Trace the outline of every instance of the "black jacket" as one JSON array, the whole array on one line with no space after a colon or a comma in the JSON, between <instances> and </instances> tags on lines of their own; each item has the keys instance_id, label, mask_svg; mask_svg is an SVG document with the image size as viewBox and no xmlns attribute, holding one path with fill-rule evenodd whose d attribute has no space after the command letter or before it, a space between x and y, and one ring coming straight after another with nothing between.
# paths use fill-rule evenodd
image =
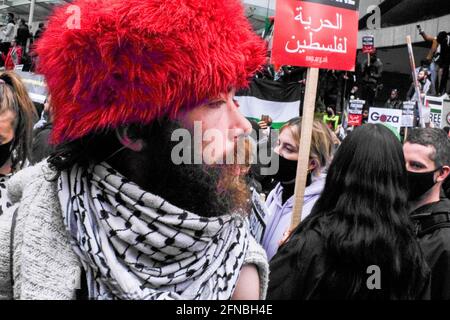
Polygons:
<instances>
[{"instance_id":1,"label":"black jacket","mask_svg":"<svg viewBox=\"0 0 450 320\"><path fill-rule=\"evenodd\" d=\"M431 299L450 299L450 201L442 192L440 201L425 205L417 209L412 213L412 217L416 225L416 232L426 260L431 270Z\"/></svg>"},{"instance_id":2,"label":"black jacket","mask_svg":"<svg viewBox=\"0 0 450 320\"><path fill-rule=\"evenodd\" d=\"M40 28L36 31L36 32L34 36L34 41L37 41L42 35L44 31L44 29Z\"/></svg>"},{"instance_id":3,"label":"black jacket","mask_svg":"<svg viewBox=\"0 0 450 320\"><path fill-rule=\"evenodd\" d=\"M17 41L19 45L24 46L27 44L27 41L30 37L31 39L31 33L30 35L29 29L27 25L20 25L17 31Z\"/></svg>"},{"instance_id":4,"label":"black jacket","mask_svg":"<svg viewBox=\"0 0 450 320\"><path fill-rule=\"evenodd\" d=\"M320 282L325 272L325 264L323 250L323 241L318 232L312 231L308 231L300 235L296 234L284 245L280 249L270 262L270 273L269 284L267 300L295 300L320 299Z\"/></svg>"},{"instance_id":5,"label":"black jacket","mask_svg":"<svg viewBox=\"0 0 450 320\"><path fill-rule=\"evenodd\" d=\"M317 227L316 229L299 232L294 234L291 239L280 248L277 253L270 262L269 286L267 300L338 300L347 299L343 295L343 290L338 288L332 289L330 285L330 280L328 270L334 269L332 264L326 261L325 249L324 245L326 240ZM362 287L358 295L349 299L388 299L384 295L383 290L370 290ZM428 277L417 291L416 299L430 299L430 282Z\"/></svg>"},{"instance_id":6,"label":"black jacket","mask_svg":"<svg viewBox=\"0 0 450 320\"><path fill-rule=\"evenodd\" d=\"M450 198L450 177L446 177L448 178L444 181L443 186L443 190L447 198Z\"/></svg>"},{"instance_id":7,"label":"black jacket","mask_svg":"<svg viewBox=\"0 0 450 320\"><path fill-rule=\"evenodd\" d=\"M447 35L446 42L445 40L443 44L440 44L440 52L439 57L437 61L437 64L442 68L448 67L450 64L450 38L449 40L450 35Z\"/></svg>"},{"instance_id":8,"label":"black jacket","mask_svg":"<svg viewBox=\"0 0 450 320\"><path fill-rule=\"evenodd\" d=\"M30 161L32 165L38 163L49 156L54 151L54 147L49 143L52 127L52 123L48 123L41 128L33 130L33 137L31 149Z\"/></svg>"},{"instance_id":9,"label":"black jacket","mask_svg":"<svg viewBox=\"0 0 450 320\"><path fill-rule=\"evenodd\" d=\"M386 102L384 107L390 109L402 109L403 105L403 103L400 99L396 99L394 100L388 99L388 101Z\"/></svg>"}]
</instances>

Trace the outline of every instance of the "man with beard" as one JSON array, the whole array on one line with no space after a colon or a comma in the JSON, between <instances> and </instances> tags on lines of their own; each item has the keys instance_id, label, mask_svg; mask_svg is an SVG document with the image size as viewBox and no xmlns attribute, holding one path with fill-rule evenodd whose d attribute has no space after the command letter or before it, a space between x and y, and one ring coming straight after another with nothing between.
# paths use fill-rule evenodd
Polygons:
<instances>
[{"instance_id":1,"label":"man with beard","mask_svg":"<svg viewBox=\"0 0 450 320\"><path fill-rule=\"evenodd\" d=\"M264 298L267 287L268 268L266 256L250 235L244 215L248 209L248 197L242 175L249 169L233 161L230 165L220 164L238 151L239 139L250 133L251 125L239 112L234 99L234 89L242 88L266 60L264 44L251 30L239 0L179 0L129 0L80 0L72 2L81 9L81 30L68 26L65 5L56 11L38 45L41 72L46 76L54 110L52 139L57 148L48 161L20 173L9 185L10 198L21 203L12 220L11 243L14 298L27 299L253 299ZM193 133L193 140L178 141L185 132ZM175 152L180 143L185 145L181 153Z\"/></svg>"},{"instance_id":2,"label":"man with beard","mask_svg":"<svg viewBox=\"0 0 450 320\"><path fill-rule=\"evenodd\" d=\"M416 225L416 232L425 257L432 273L431 294L431 299L450 299L450 200L446 197L442 187L450 172L450 141L443 130L434 128L414 129L408 136L403 148L408 174L409 192L411 215Z\"/></svg>"},{"instance_id":3,"label":"man with beard","mask_svg":"<svg viewBox=\"0 0 450 320\"><path fill-rule=\"evenodd\" d=\"M431 83L428 79L428 70L425 68L420 68L418 71L417 77L417 81L420 89L420 99L423 101L425 97L428 93L431 87ZM406 98L411 101L418 101L418 96L416 90L416 86L414 82L411 85Z\"/></svg>"}]
</instances>

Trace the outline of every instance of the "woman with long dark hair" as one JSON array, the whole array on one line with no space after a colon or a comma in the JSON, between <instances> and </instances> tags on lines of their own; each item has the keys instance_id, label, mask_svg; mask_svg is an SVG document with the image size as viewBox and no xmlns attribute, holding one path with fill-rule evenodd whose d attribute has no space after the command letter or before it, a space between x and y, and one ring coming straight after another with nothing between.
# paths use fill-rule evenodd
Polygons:
<instances>
[{"instance_id":1,"label":"woman with long dark hair","mask_svg":"<svg viewBox=\"0 0 450 320\"><path fill-rule=\"evenodd\" d=\"M369 124L355 130L344 141L337 152L329 169L324 190L309 216L297 228L287 243L282 246L271 262L271 269L268 298L273 299L416 299L427 298L429 286L429 272L414 236L412 225L407 214L407 176L401 144L390 130L383 126Z\"/></svg>"}]
</instances>

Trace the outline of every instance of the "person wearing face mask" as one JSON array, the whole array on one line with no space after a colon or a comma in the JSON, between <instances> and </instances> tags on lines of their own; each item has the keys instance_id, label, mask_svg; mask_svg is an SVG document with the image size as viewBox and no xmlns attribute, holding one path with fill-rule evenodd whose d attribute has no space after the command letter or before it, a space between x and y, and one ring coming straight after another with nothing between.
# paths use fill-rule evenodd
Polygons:
<instances>
[{"instance_id":1,"label":"person wearing face mask","mask_svg":"<svg viewBox=\"0 0 450 320\"><path fill-rule=\"evenodd\" d=\"M19 78L14 73L8 72L0 74L0 217L6 209L11 206L6 193L6 183L12 175L12 174L26 166L29 154L31 143L31 135L33 122L37 117L35 109L33 104L29 98L24 86Z\"/></svg>"},{"instance_id":2,"label":"person wearing face mask","mask_svg":"<svg viewBox=\"0 0 450 320\"><path fill-rule=\"evenodd\" d=\"M403 147L406 165L408 171L409 201L411 216L416 226L416 234L428 264L432 271L431 299L450 299L450 200L446 197L442 187L450 172L450 141L443 130L435 128L427 128L425 129L415 129L409 134Z\"/></svg>"},{"instance_id":3,"label":"person wearing face mask","mask_svg":"<svg viewBox=\"0 0 450 320\"><path fill-rule=\"evenodd\" d=\"M276 187L272 190L267 199L266 204L270 215L266 224L266 230L262 242L262 246L266 251L269 260L274 256L290 225L294 201L295 181L299 156L299 144L301 132L301 118L293 118L281 128L277 145L274 150L274 156L279 157L279 169L275 176L275 180L279 181ZM311 211L316 201L322 192L326 177L326 168L330 162L332 151L332 138L329 130L321 121L315 120L313 126L308 172L307 185L305 191L302 215L302 219L306 218Z\"/></svg>"},{"instance_id":4,"label":"person wearing face mask","mask_svg":"<svg viewBox=\"0 0 450 320\"><path fill-rule=\"evenodd\" d=\"M7 192L7 186L12 176L20 170L27 166L31 144L32 127L37 115L34 106L29 97L21 80L13 73L10 72L0 73L0 256L7 251L6 243L10 241L8 224L10 224L12 213L18 207L13 204ZM0 300L9 296L4 289L12 282L9 275L10 267L8 261L2 261L0 257Z\"/></svg>"},{"instance_id":5,"label":"person wearing face mask","mask_svg":"<svg viewBox=\"0 0 450 320\"><path fill-rule=\"evenodd\" d=\"M401 143L389 129L380 124L368 124L357 128L343 141L328 169L325 186L310 215L300 223L270 262L270 271L268 300L396 300L429 299L430 272L413 231L413 227L407 211L407 175ZM369 271L369 266L378 268L379 286L373 287L373 271Z\"/></svg>"}]
</instances>

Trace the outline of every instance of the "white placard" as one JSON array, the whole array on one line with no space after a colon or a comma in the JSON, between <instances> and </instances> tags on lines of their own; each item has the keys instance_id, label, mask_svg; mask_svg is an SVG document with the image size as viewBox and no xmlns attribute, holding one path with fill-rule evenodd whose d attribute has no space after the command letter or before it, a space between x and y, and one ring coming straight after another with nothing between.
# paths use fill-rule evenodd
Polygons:
<instances>
[{"instance_id":1,"label":"white placard","mask_svg":"<svg viewBox=\"0 0 450 320\"><path fill-rule=\"evenodd\" d=\"M401 126L404 127L414 127L414 122L415 116L414 114L416 106L416 102L410 101L406 101L404 102L403 102Z\"/></svg>"},{"instance_id":2,"label":"white placard","mask_svg":"<svg viewBox=\"0 0 450 320\"><path fill-rule=\"evenodd\" d=\"M402 124L402 114L403 110L398 109L376 108L370 108L369 113L369 118L368 122L375 124L379 123L384 125L399 132Z\"/></svg>"}]
</instances>

